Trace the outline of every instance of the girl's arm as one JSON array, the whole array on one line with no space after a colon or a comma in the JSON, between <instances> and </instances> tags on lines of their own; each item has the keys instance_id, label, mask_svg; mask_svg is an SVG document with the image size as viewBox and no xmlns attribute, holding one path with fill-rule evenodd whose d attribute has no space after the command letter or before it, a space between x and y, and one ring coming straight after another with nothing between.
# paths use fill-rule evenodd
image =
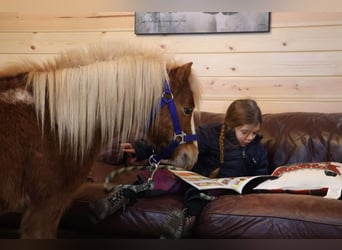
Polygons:
<instances>
[{"instance_id":1,"label":"girl's arm","mask_svg":"<svg viewBox=\"0 0 342 250\"><path fill-rule=\"evenodd\" d=\"M144 140L138 140L132 143L121 143L120 146L122 152L127 153L130 157L135 158L135 161L139 162L143 160L147 159L153 154L153 150L151 146Z\"/></svg>"}]
</instances>

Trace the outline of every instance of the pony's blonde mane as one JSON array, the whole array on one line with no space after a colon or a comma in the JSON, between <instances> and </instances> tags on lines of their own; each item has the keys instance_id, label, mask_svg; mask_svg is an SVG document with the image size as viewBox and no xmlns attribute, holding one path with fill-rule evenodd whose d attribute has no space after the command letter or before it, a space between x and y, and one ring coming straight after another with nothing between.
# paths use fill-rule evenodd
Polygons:
<instances>
[{"instance_id":1,"label":"pony's blonde mane","mask_svg":"<svg viewBox=\"0 0 342 250\"><path fill-rule=\"evenodd\" d=\"M107 146L111 145L113 137L118 135L121 141L127 140L128 136L135 138L149 127L149 123L152 115L158 111L163 86L163 82L168 79L166 67L172 61L159 51L147 49L140 49L136 46L119 44L94 45L83 47L63 53L53 59L40 62L30 66L27 82L27 86L32 88L35 106L41 125L44 126L45 116L45 107L49 107L50 123L52 129L57 133L61 145L65 138L69 138L73 152L82 159L93 143L96 128L100 127L102 145Z\"/></svg>"}]
</instances>

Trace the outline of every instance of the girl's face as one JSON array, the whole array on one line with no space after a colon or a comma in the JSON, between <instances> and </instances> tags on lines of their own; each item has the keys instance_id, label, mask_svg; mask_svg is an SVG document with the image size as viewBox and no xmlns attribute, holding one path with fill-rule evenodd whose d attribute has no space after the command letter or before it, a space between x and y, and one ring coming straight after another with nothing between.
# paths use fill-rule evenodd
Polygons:
<instances>
[{"instance_id":1,"label":"girl's face","mask_svg":"<svg viewBox=\"0 0 342 250\"><path fill-rule=\"evenodd\" d=\"M259 131L260 129L260 124L257 125L253 124L245 124L234 128L236 136L236 137L239 142L241 146L245 146L251 142L255 137Z\"/></svg>"}]
</instances>

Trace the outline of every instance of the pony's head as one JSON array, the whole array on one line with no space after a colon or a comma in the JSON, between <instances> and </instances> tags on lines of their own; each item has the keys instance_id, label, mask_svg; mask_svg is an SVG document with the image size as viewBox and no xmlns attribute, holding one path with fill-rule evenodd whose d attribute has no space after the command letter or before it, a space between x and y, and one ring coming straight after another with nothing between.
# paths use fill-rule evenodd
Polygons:
<instances>
[{"instance_id":1,"label":"pony's head","mask_svg":"<svg viewBox=\"0 0 342 250\"><path fill-rule=\"evenodd\" d=\"M163 150L172 141L176 141L178 146L167 156L177 167L191 168L197 159L198 151L196 141L184 142L182 134L194 135L193 112L194 108L199 102L199 85L193 76L190 63L179 66L170 55L156 48L151 48L118 42L88 45L69 50L54 57L37 61L33 60L26 60L6 69L6 75L15 75L26 72L27 88L30 92L42 129L46 123L48 131L52 130L59 140L61 151L65 150L74 154L75 158L82 160L94 146L94 141L100 136L100 143L102 147L112 146L114 136L119 141L124 141L140 139L142 134L147 135L150 141L155 147L157 151ZM161 99L169 99L174 106L172 117L168 105L161 106ZM179 121L177 130L174 125L174 116ZM165 93L165 85L170 89L171 93Z\"/></svg>"},{"instance_id":2,"label":"pony's head","mask_svg":"<svg viewBox=\"0 0 342 250\"><path fill-rule=\"evenodd\" d=\"M161 154L167 155L172 165L190 170L197 160L198 151L196 138L195 137L195 129L193 115L195 107L198 106L199 100L199 90L197 82L191 72L192 63L188 63L183 65L173 65L168 67L168 77L169 81L165 83L164 91L162 95L161 108L153 124L150 128L148 135L151 142L162 152Z\"/></svg>"}]
</instances>

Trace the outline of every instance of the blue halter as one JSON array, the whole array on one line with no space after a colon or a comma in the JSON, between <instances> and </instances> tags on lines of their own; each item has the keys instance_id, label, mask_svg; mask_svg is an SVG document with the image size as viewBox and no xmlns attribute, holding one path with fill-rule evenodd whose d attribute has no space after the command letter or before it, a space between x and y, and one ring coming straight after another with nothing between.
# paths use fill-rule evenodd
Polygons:
<instances>
[{"instance_id":1,"label":"blue halter","mask_svg":"<svg viewBox=\"0 0 342 250\"><path fill-rule=\"evenodd\" d=\"M160 152L158 154L154 154L150 156L149 161L150 165L154 164L158 164L162 159L166 159L170 157L173 152L178 145L188 142L195 141L199 138L196 134L187 135L181 128L177 113L176 107L175 105L173 95L169 83L165 80L164 86L164 90L162 94L161 103L161 109L164 105L168 105L172 120L173 124L174 132L173 139L169 145Z\"/></svg>"}]
</instances>

